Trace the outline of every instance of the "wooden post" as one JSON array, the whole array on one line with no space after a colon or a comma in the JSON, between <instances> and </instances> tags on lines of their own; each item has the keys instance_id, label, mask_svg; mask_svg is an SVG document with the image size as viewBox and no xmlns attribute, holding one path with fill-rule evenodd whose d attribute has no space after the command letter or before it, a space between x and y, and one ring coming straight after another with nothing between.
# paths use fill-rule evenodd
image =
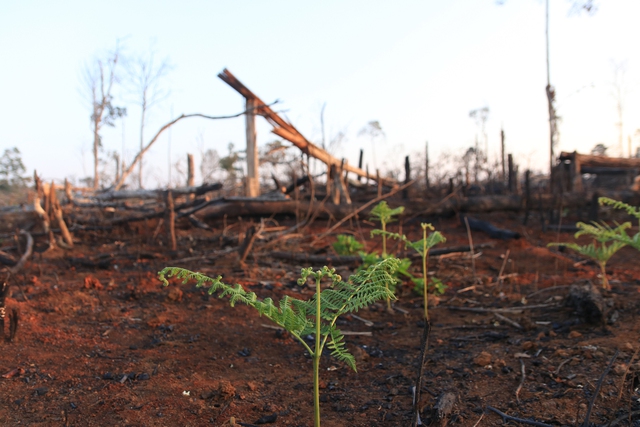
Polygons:
<instances>
[{"instance_id":1,"label":"wooden post","mask_svg":"<svg viewBox=\"0 0 640 427\"><path fill-rule=\"evenodd\" d=\"M510 193L513 193L515 190L514 173L514 169L513 158L512 154L508 154L508 189Z\"/></svg>"},{"instance_id":2,"label":"wooden post","mask_svg":"<svg viewBox=\"0 0 640 427\"><path fill-rule=\"evenodd\" d=\"M64 184L65 190L65 194L67 198L67 203L70 204L72 203L73 197L71 184L69 183L68 179L65 178Z\"/></svg>"},{"instance_id":3,"label":"wooden post","mask_svg":"<svg viewBox=\"0 0 640 427\"><path fill-rule=\"evenodd\" d=\"M329 180L331 181L331 196L333 204L338 205L340 204L340 171L336 170L338 169L336 165L331 165L330 168Z\"/></svg>"},{"instance_id":4,"label":"wooden post","mask_svg":"<svg viewBox=\"0 0 640 427\"><path fill-rule=\"evenodd\" d=\"M259 162L257 146L257 139L255 123L255 119L256 115L255 110L258 104L256 98L246 98L246 148L247 170L247 174L245 186L245 195L248 197L256 197L260 195L259 182Z\"/></svg>"},{"instance_id":5,"label":"wooden post","mask_svg":"<svg viewBox=\"0 0 640 427\"><path fill-rule=\"evenodd\" d=\"M114 153L115 167L116 171L115 176L115 182L119 182L120 180L120 158L118 154L116 153Z\"/></svg>"},{"instance_id":6,"label":"wooden post","mask_svg":"<svg viewBox=\"0 0 640 427\"><path fill-rule=\"evenodd\" d=\"M380 197L381 197L382 193L382 183L380 177L379 169L376 169L376 173L377 191L377 196Z\"/></svg>"},{"instance_id":7,"label":"wooden post","mask_svg":"<svg viewBox=\"0 0 640 427\"><path fill-rule=\"evenodd\" d=\"M502 178L502 182L506 181L505 159L505 134L503 129L501 129L501 134L500 132L501 138L501 160Z\"/></svg>"},{"instance_id":8,"label":"wooden post","mask_svg":"<svg viewBox=\"0 0 640 427\"><path fill-rule=\"evenodd\" d=\"M429 146L428 142L426 142L425 159L426 157L425 172L425 179L426 189L428 190L430 189L429 172Z\"/></svg>"},{"instance_id":9,"label":"wooden post","mask_svg":"<svg viewBox=\"0 0 640 427\"><path fill-rule=\"evenodd\" d=\"M363 149L360 149L359 159L358 166L359 169L362 169L363 161ZM357 179L359 183L360 181L361 183L362 176L360 175L359 174Z\"/></svg>"},{"instance_id":10,"label":"wooden post","mask_svg":"<svg viewBox=\"0 0 640 427\"><path fill-rule=\"evenodd\" d=\"M531 171L527 170L525 173L525 213L523 221L523 225L527 225L531 207L531 186L530 179Z\"/></svg>"},{"instance_id":11,"label":"wooden post","mask_svg":"<svg viewBox=\"0 0 640 427\"><path fill-rule=\"evenodd\" d=\"M166 210L167 220L166 218L167 226L167 232L171 245L171 250L176 252L177 248L177 244L175 232L175 212L173 196L171 191L167 191L165 200L166 204Z\"/></svg>"},{"instance_id":12,"label":"wooden post","mask_svg":"<svg viewBox=\"0 0 640 427\"><path fill-rule=\"evenodd\" d=\"M404 164L405 171L405 179L404 183L406 184L410 182L411 180L411 167L409 159L409 156L405 156L405 166ZM408 188L402 191L402 196L404 200L407 200L409 196L408 192Z\"/></svg>"},{"instance_id":13,"label":"wooden post","mask_svg":"<svg viewBox=\"0 0 640 427\"><path fill-rule=\"evenodd\" d=\"M352 202L349 194L347 181L348 175L348 171L345 170L347 163L346 159L343 158L337 175L337 179L338 179L341 192L345 199L346 204L351 204ZM342 175L344 170L344 176Z\"/></svg>"},{"instance_id":14,"label":"wooden post","mask_svg":"<svg viewBox=\"0 0 640 427\"><path fill-rule=\"evenodd\" d=\"M187 187L191 187L195 186L195 177L194 179L195 173L194 158L192 154L187 154L187 163L188 167L187 180L187 184L186 182Z\"/></svg>"}]
</instances>

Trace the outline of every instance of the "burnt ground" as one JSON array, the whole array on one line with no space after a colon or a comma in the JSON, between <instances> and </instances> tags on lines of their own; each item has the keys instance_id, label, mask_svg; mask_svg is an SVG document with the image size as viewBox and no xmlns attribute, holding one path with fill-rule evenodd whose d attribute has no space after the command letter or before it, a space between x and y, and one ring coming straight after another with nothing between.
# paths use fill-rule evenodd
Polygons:
<instances>
[{"instance_id":1,"label":"burnt ground","mask_svg":"<svg viewBox=\"0 0 640 427\"><path fill-rule=\"evenodd\" d=\"M155 273L165 266L176 265L223 277L226 282L239 283L260 296L309 298L311 290L295 283L303 263L272 258L273 250L332 255L331 244L338 232L353 232L361 240L365 236L370 250L380 249L380 242L367 237L373 224L349 222L333 235L310 244L327 226L319 221L302 233L285 235L268 241L257 240L244 266L233 247L249 225L249 221L210 222L211 230L194 229L187 221L178 223L178 252L170 252L163 228L152 220L105 230L75 232L76 246L70 250L56 249L35 255L13 280L7 308L19 311L20 323L16 342L0 344L0 426L178 426L231 425L230 420L247 425L312 426L312 365L302 346L245 305L231 308L226 300L211 297L191 284L162 287ZM572 283L598 282L597 267L570 254L548 250L547 242L572 240L571 233L542 232L539 221L522 227L520 214L491 214L480 217L523 234L520 240L501 241L473 231L474 244L494 242L494 246L475 253L475 273L468 253L431 257L430 270L448 286L443 296L432 298L430 337L421 406L424 421L437 423L432 411L439 395L452 391L457 399L447 423L452 426L504 426L502 417L486 408L493 407L510 416L560 426L581 425L602 374L617 351L617 356L596 397L590 420L594 425L630 425L626 415L640 411L635 352L639 349L640 275L637 253L625 247L608 265L613 291L603 293L607 310L605 324L588 324L562 303ZM322 357L322 426L406 426L410 424L412 403L411 388L416 376L422 329L422 298L405 282L398 290L399 299L392 314L381 303L357 313L370 324L350 315L341 319L339 327L348 333L347 344L359 363L357 373L326 355ZM468 245L467 233L458 218L437 220L434 225L449 239L443 246ZM521 330L493 313L455 310L450 307L492 309L544 305L545 307L500 313L521 326ZM420 227L418 222L402 224L403 230L418 238ZM295 223L292 219L267 222L272 231ZM337 270L347 276L356 266L336 266ZM5 241L2 248L10 251L11 241Z\"/></svg>"}]
</instances>

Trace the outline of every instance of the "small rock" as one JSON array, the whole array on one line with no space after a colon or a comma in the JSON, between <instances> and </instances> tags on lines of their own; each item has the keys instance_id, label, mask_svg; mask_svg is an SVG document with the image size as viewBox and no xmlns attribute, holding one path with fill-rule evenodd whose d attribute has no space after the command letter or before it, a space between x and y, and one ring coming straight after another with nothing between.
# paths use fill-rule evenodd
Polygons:
<instances>
[{"instance_id":1,"label":"small rock","mask_svg":"<svg viewBox=\"0 0 640 427\"><path fill-rule=\"evenodd\" d=\"M531 341L525 341L522 346L523 350L527 351L530 350L536 350L537 346L536 343L535 343Z\"/></svg>"},{"instance_id":2,"label":"small rock","mask_svg":"<svg viewBox=\"0 0 640 427\"><path fill-rule=\"evenodd\" d=\"M183 297L183 291L177 287L171 287L169 290L167 297L169 300L177 302L181 301Z\"/></svg>"},{"instance_id":3,"label":"small rock","mask_svg":"<svg viewBox=\"0 0 640 427\"><path fill-rule=\"evenodd\" d=\"M84 287L85 289L89 289L93 288L99 290L103 289L103 286L98 279L92 276L86 276L84 280Z\"/></svg>"},{"instance_id":4,"label":"small rock","mask_svg":"<svg viewBox=\"0 0 640 427\"><path fill-rule=\"evenodd\" d=\"M356 360L357 365L366 361L370 358L370 355L362 348L358 346L353 349L353 354Z\"/></svg>"},{"instance_id":5,"label":"small rock","mask_svg":"<svg viewBox=\"0 0 640 427\"><path fill-rule=\"evenodd\" d=\"M48 393L49 389L46 387L39 387L41 388L36 388L34 391L36 396L42 396Z\"/></svg>"},{"instance_id":6,"label":"small rock","mask_svg":"<svg viewBox=\"0 0 640 427\"><path fill-rule=\"evenodd\" d=\"M568 337L572 339L577 338L583 337L581 336L583 335L579 332L574 330L569 333Z\"/></svg>"},{"instance_id":7,"label":"small rock","mask_svg":"<svg viewBox=\"0 0 640 427\"><path fill-rule=\"evenodd\" d=\"M240 355L242 357L247 357L251 355L251 349L246 347L239 351L238 350L238 355Z\"/></svg>"},{"instance_id":8,"label":"small rock","mask_svg":"<svg viewBox=\"0 0 640 427\"><path fill-rule=\"evenodd\" d=\"M254 422L254 424L258 425L265 424L274 423L277 419L278 415L276 414L271 414L273 415L269 415L261 417L261 418Z\"/></svg>"},{"instance_id":9,"label":"small rock","mask_svg":"<svg viewBox=\"0 0 640 427\"><path fill-rule=\"evenodd\" d=\"M614 365L612 370L614 374L620 376L624 375L627 371L628 367L626 364L623 363Z\"/></svg>"},{"instance_id":10,"label":"small rock","mask_svg":"<svg viewBox=\"0 0 640 427\"><path fill-rule=\"evenodd\" d=\"M258 384L252 381L249 381L247 384L248 389L251 391L256 391L258 388Z\"/></svg>"},{"instance_id":11,"label":"small rock","mask_svg":"<svg viewBox=\"0 0 640 427\"><path fill-rule=\"evenodd\" d=\"M230 398L236 395L236 390L230 382L225 380L221 380L218 387L218 390L221 396L225 398Z\"/></svg>"},{"instance_id":12,"label":"small rock","mask_svg":"<svg viewBox=\"0 0 640 427\"><path fill-rule=\"evenodd\" d=\"M503 359L497 359L494 361L494 365L498 368L502 368L506 366L506 361Z\"/></svg>"},{"instance_id":13,"label":"small rock","mask_svg":"<svg viewBox=\"0 0 640 427\"><path fill-rule=\"evenodd\" d=\"M554 356L557 356L563 358L567 358L569 357L569 353L567 350L563 349L558 349L554 352Z\"/></svg>"},{"instance_id":14,"label":"small rock","mask_svg":"<svg viewBox=\"0 0 640 427\"><path fill-rule=\"evenodd\" d=\"M491 355L488 353L483 351L473 359L473 363L478 366L485 366L490 364L492 359Z\"/></svg>"}]
</instances>

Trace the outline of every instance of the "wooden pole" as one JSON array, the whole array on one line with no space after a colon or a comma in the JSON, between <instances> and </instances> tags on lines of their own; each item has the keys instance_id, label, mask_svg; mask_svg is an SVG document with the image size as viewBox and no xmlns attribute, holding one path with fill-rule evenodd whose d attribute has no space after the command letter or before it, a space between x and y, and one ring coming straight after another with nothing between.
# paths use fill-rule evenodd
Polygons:
<instances>
[{"instance_id":1,"label":"wooden pole","mask_svg":"<svg viewBox=\"0 0 640 427\"><path fill-rule=\"evenodd\" d=\"M195 172L194 157L193 155L188 153L187 156L188 171L187 176L187 184L186 182L187 187L194 187L195 185Z\"/></svg>"},{"instance_id":2,"label":"wooden pole","mask_svg":"<svg viewBox=\"0 0 640 427\"><path fill-rule=\"evenodd\" d=\"M331 188L331 192L332 200L333 204L338 205L340 204L340 180L341 172L336 165L331 165L330 170L330 178L332 182Z\"/></svg>"},{"instance_id":3,"label":"wooden pole","mask_svg":"<svg viewBox=\"0 0 640 427\"><path fill-rule=\"evenodd\" d=\"M428 190L430 189L429 172L429 146L428 142L426 142L425 159L426 157L425 172L425 179L426 189Z\"/></svg>"},{"instance_id":4,"label":"wooden pole","mask_svg":"<svg viewBox=\"0 0 640 427\"><path fill-rule=\"evenodd\" d=\"M513 193L515 189L514 174L514 169L513 158L512 154L508 154L508 189L510 193Z\"/></svg>"},{"instance_id":5,"label":"wooden pole","mask_svg":"<svg viewBox=\"0 0 640 427\"><path fill-rule=\"evenodd\" d=\"M523 225L527 225L528 220L531 208L531 186L530 179L531 171L527 170L525 173L525 213L523 221Z\"/></svg>"},{"instance_id":6,"label":"wooden pole","mask_svg":"<svg viewBox=\"0 0 640 427\"><path fill-rule=\"evenodd\" d=\"M166 218L167 226L167 231L168 237L170 241L172 251L177 251L177 244L175 232L175 210L173 197L171 191L167 191L165 200L166 204L166 210L167 220Z\"/></svg>"},{"instance_id":7,"label":"wooden pole","mask_svg":"<svg viewBox=\"0 0 640 427\"><path fill-rule=\"evenodd\" d=\"M380 177L379 169L376 169L376 173L377 191L378 197L381 197L382 193L382 183Z\"/></svg>"},{"instance_id":8,"label":"wooden pole","mask_svg":"<svg viewBox=\"0 0 640 427\"><path fill-rule=\"evenodd\" d=\"M260 195L259 182L259 162L257 146L257 137L255 123L256 114L255 110L258 104L257 99L253 98L246 98L246 147L247 169L247 174L245 188L245 195L248 197L256 197Z\"/></svg>"},{"instance_id":9,"label":"wooden pole","mask_svg":"<svg viewBox=\"0 0 640 427\"><path fill-rule=\"evenodd\" d=\"M360 169L362 169L363 163L363 149L360 149L358 167ZM359 174L357 178L358 182L361 182L362 176L360 175ZM368 175L368 172L367 173Z\"/></svg>"},{"instance_id":10,"label":"wooden pole","mask_svg":"<svg viewBox=\"0 0 640 427\"><path fill-rule=\"evenodd\" d=\"M503 129L502 128L500 133L501 137L501 158L502 178L502 182L506 181L505 159L505 134Z\"/></svg>"},{"instance_id":11,"label":"wooden pole","mask_svg":"<svg viewBox=\"0 0 640 427\"><path fill-rule=\"evenodd\" d=\"M405 177L404 184L406 184L411 181L411 167L409 159L409 155L405 157L405 162L404 166L405 170ZM403 200L407 200L409 196L408 192L408 188L404 190L403 190L402 194Z\"/></svg>"}]
</instances>

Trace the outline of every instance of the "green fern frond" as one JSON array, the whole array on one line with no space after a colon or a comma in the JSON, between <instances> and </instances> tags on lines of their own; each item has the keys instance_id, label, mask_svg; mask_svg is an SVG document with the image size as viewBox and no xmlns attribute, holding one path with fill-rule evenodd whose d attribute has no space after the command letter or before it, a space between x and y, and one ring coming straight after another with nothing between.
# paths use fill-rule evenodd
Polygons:
<instances>
[{"instance_id":1,"label":"green fern frond","mask_svg":"<svg viewBox=\"0 0 640 427\"><path fill-rule=\"evenodd\" d=\"M605 197L600 197L598 200L601 205L607 205L612 207L615 209L625 210L628 214L640 220L640 208L632 206L626 203Z\"/></svg>"},{"instance_id":2,"label":"green fern frond","mask_svg":"<svg viewBox=\"0 0 640 427\"><path fill-rule=\"evenodd\" d=\"M328 343L328 347L331 351L332 356L348 365L353 371L357 372L356 362L354 356L350 353L348 351L344 342L344 337L342 333L336 328L332 328L329 333L330 335L330 339Z\"/></svg>"},{"instance_id":3,"label":"green fern frond","mask_svg":"<svg viewBox=\"0 0 640 427\"><path fill-rule=\"evenodd\" d=\"M382 201L372 209L370 213L370 220L375 220L379 221L383 224L387 224L396 220L395 217L403 213L405 209L403 205L391 210L386 201Z\"/></svg>"},{"instance_id":4,"label":"green fern frond","mask_svg":"<svg viewBox=\"0 0 640 427\"><path fill-rule=\"evenodd\" d=\"M311 269L303 269L299 281L302 285L309 277L320 278L329 278L331 282L329 287L320 292L322 326L321 333L325 338L330 338L329 345L337 357L355 369L355 362L342 343L342 334L335 327L335 322L340 315L357 311L377 301L395 297L387 287L388 283L396 283L393 275L401 261L394 258L387 258L351 276L346 282L332 269L327 267L315 272ZM306 301L284 296L277 305L270 297L260 301L254 292L246 292L239 283L232 286L223 283L220 276L214 278L192 271L176 267L168 267L159 272L159 277L165 286L169 284L167 279L174 277L184 282L195 281L198 288L207 287L209 295L217 294L219 298L228 297L231 306L241 303L255 308L260 315L269 319L292 334L296 338L312 353L314 353L303 340L303 336L315 333L316 295Z\"/></svg>"},{"instance_id":5,"label":"green fern frond","mask_svg":"<svg viewBox=\"0 0 640 427\"><path fill-rule=\"evenodd\" d=\"M424 251L424 239L414 242L410 241L405 235L398 234L376 229L371 231L371 235L383 235L393 239L402 241L406 245L404 246L414 250L422 256ZM428 235L426 241L426 246L427 250L440 243L446 242L446 238L438 231L435 231ZM432 224L426 224L424 225L433 230Z\"/></svg>"}]
</instances>

